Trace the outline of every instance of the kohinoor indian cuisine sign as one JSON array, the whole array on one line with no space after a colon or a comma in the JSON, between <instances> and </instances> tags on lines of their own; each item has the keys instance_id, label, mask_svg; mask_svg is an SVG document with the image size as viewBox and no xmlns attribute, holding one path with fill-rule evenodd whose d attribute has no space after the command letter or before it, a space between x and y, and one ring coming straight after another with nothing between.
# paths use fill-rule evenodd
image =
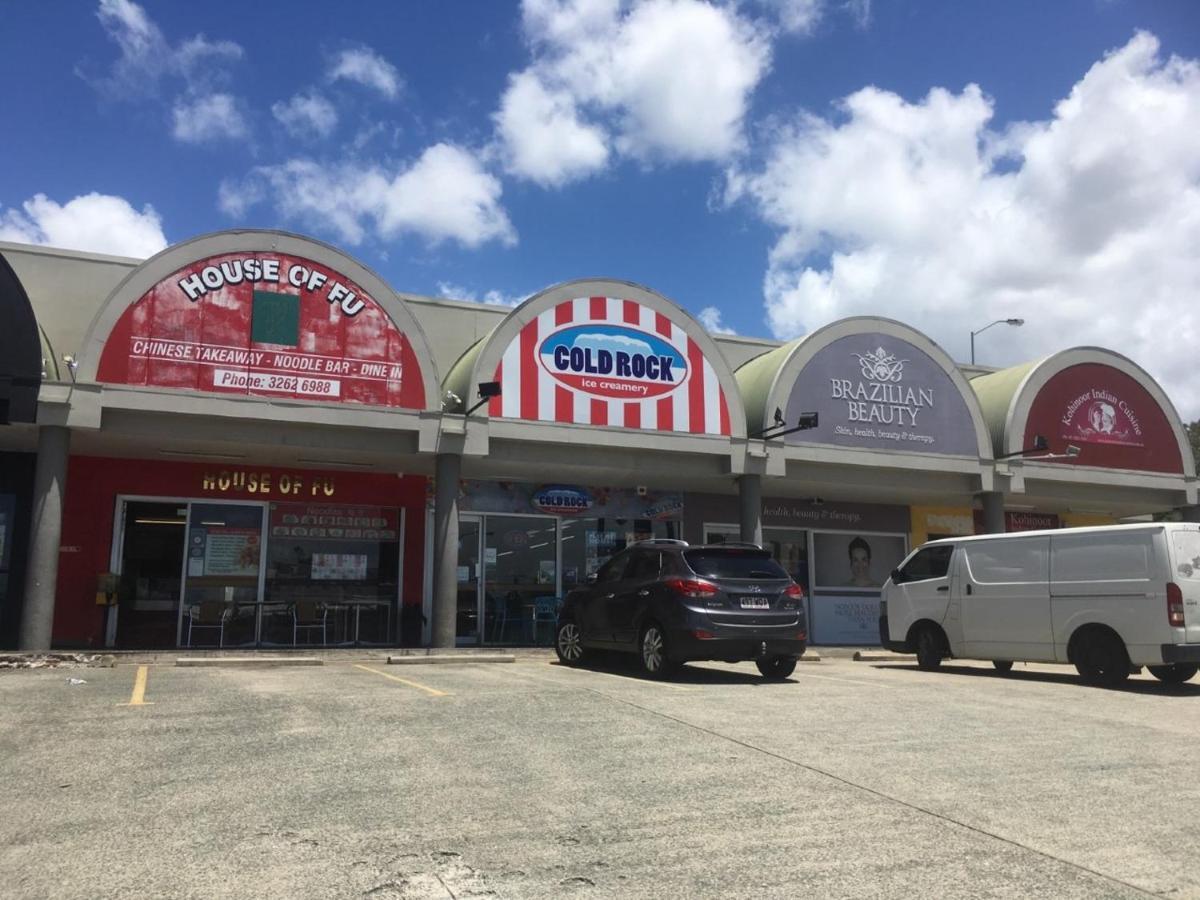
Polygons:
<instances>
[{"instance_id":1,"label":"kohinoor indian cuisine sign","mask_svg":"<svg viewBox=\"0 0 1200 900\"><path fill-rule=\"evenodd\" d=\"M424 380L410 342L379 304L362 287L344 275L310 259L286 253L229 253L197 260L166 277L125 310L107 340L96 377L102 382L209 392L413 408L424 406Z\"/></svg>"}]
</instances>

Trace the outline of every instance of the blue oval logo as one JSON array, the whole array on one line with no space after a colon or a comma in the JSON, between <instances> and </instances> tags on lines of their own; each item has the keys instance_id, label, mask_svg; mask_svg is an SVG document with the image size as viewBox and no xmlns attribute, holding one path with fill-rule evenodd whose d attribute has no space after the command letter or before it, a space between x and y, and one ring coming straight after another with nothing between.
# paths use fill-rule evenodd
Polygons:
<instances>
[{"instance_id":1,"label":"blue oval logo","mask_svg":"<svg viewBox=\"0 0 1200 900\"><path fill-rule=\"evenodd\" d=\"M688 359L675 346L660 336L625 326L598 323L566 327L544 338L538 350L538 356L545 369L563 386L603 399L645 399L664 396L680 387L689 377Z\"/></svg>"},{"instance_id":2,"label":"blue oval logo","mask_svg":"<svg viewBox=\"0 0 1200 900\"><path fill-rule=\"evenodd\" d=\"M559 515L576 515L584 512L591 508L594 501L590 494L582 488L560 485L548 485L535 492L531 499L531 505L539 511Z\"/></svg>"}]
</instances>

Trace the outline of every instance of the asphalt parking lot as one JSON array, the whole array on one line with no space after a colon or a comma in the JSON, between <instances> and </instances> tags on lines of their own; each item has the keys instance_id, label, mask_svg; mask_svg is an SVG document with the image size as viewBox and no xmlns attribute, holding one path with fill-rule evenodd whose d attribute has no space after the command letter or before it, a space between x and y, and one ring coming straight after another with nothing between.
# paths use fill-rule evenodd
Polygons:
<instances>
[{"instance_id":1,"label":"asphalt parking lot","mask_svg":"<svg viewBox=\"0 0 1200 900\"><path fill-rule=\"evenodd\" d=\"M1196 827L1200 686L1166 689L1144 675L1117 691L1086 687L1066 668L1029 666L999 677L983 664L957 664L926 674L907 661L803 663L785 683L764 683L750 665L694 664L670 684L644 680L626 668L568 670L544 656L507 664L390 666L381 660L333 659L321 667L242 670L123 665L115 668L0 672L0 892L6 897L297 897L426 898L507 897L1139 897L1200 897L1200 843Z\"/></svg>"}]
</instances>

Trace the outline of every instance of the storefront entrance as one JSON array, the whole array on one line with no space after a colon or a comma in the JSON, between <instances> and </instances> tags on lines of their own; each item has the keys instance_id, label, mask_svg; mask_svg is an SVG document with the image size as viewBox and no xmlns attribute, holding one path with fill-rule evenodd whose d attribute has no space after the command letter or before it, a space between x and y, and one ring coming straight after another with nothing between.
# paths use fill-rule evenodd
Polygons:
<instances>
[{"instance_id":1,"label":"storefront entrance","mask_svg":"<svg viewBox=\"0 0 1200 900\"><path fill-rule=\"evenodd\" d=\"M461 516L459 529L457 639L458 644L523 644L546 643L551 640L559 593L558 570L558 519L548 516L498 514L468 515Z\"/></svg>"},{"instance_id":2,"label":"storefront entrance","mask_svg":"<svg viewBox=\"0 0 1200 900\"><path fill-rule=\"evenodd\" d=\"M402 510L385 507L150 498L118 498L118 524L112 567L117 583L116 605L109 609L105 643L122 648L216 647L384 644L395 642L401 566Z\"/></svg>"}]
</instances>

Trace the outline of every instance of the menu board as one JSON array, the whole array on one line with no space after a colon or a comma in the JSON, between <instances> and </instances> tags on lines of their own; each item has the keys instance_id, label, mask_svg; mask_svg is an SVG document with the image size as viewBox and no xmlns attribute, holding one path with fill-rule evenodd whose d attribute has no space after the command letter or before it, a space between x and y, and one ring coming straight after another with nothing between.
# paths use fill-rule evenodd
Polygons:
<instances>
[{"instance_id":1,"label":"menu board","mask_svg":"<svg viewBox=\"0 0 1200 900\"><path fill-rule=\"evenodd\" d=\"M210 528L206 534L204 557L204 576L249 577L257 576L259 570L260 552L260 538L258 530L223 528L219 530Z\"/></svg>"},{"instance_id":2,"label":"menu board","mask_svg":"<svg viewBox=\"0 0 1200 900\"><path fill-rule=\"evenodd\" d=\"M314 504L272 504L270 516L272 537L311 539L326 541L396 541L399 537L399 512L395 508Z\"/></svg>"},{"instance_id":3,"label":"menu board","mask_svg":"<svg viewBox=\"0 0 1200 900\"><path fill-rule=\"evenodd\" d=\"M366 580L368 568L368 556L363 554L315 553L312 555L311 574L312 580L340 580L345 581Z\"/></svg>"}]
</instances>

